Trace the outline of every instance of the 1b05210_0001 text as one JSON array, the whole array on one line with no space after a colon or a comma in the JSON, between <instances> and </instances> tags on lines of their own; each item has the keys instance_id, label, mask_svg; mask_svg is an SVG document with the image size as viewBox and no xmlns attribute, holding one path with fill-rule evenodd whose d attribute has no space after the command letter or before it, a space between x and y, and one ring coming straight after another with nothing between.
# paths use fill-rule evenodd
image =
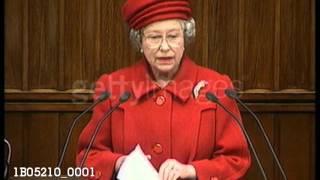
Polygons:
<instances>
[{"instance_id":1,"label":"1b05210_0001 text","mask_svg":"<svg viewBox=\"0 0 320 180\"><path fill-rule=\"evenodd\" d=\"M57 167L14 167L14 177L63 177L61 176L70 177L93 177L94 175L94 170L91 166L90 168L86 167L81 168L79 167L68 167L66 172L67 173L62 175L61 173L61 169Z\"/></svg>"}]
</instances>

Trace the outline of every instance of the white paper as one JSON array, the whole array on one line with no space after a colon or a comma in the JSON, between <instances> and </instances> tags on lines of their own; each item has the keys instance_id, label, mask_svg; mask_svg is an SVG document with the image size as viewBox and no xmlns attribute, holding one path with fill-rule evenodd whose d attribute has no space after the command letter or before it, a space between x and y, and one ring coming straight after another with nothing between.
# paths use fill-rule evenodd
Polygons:
<instances>
[{"instance_id":1,"label":"white paper","mask_svg":"<svg viewBox=\"0 0 320 180\"><path fill-rule=\"evenodd\" d=\"M117 177L117 179L122 180L159 180L159 176L158 173L146 156L139 145L137 145L133 151L128 155L123 163L120 168Z\"/></svg>"}]
</instances>

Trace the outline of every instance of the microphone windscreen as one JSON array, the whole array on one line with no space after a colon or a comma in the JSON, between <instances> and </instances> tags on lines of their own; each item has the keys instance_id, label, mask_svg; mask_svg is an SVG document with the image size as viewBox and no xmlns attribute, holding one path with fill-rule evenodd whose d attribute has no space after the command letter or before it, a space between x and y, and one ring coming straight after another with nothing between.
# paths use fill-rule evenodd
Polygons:
<instances>
[{"instance_id":1,"label":"microphone windscreen","mask_svg":"<svg viewBox=\"0 0 320 180\"><path fill-rule=\"evenodd\" d=\"M102 101L110 97L110 93L106 91L104 92L99 96L98 100L101 101Z\"/></svg>"},{"instance_id":2,"label":"microphone windscreen","mask_svg":"<svg viewBox=\"0 0 320 180\"><path fill-rule=\"evenodd\" d=\"M206 95L207 99L211 101L216 103L219 102L218 98L213 94L211 92L207 92Z\"/></svg>"},{"instance_id":3,"label":"microphone windscreen","mask_svg":"<svg viewBox=\"0 0 320 180\"><path fill-rule=\"evenodd\" d=\"M234 99L238 98L237 92L233 89L226 89L225 92L226 95L231 98Z\"/></svg>"},{"instance_id":4,"label":"microphone windscreen","mask_svg":"<svg viewBox=\"0 0 320 180\"><path fill-rule=\"evenodd\" d=\"M131 94L130 92L126 92L121 95L119 100L121 104L122 103L125 102L130 98Z\"/></svg>"}]
</instances>

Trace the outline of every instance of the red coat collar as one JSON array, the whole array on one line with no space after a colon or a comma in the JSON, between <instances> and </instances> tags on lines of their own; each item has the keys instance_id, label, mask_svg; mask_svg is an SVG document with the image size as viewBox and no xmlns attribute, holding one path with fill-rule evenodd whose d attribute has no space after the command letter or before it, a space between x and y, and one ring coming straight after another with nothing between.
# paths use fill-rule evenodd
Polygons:
<instances>
[{"instance_id":1,"label":"red coat collar","mask_svg":"<svg viewBox=\"0 0 320 180\"><path fill-rule=\"evenodd\" d=\"M177 73L172 81L163 89L169 92L173 95L177 97L184 102L191 96L194 85L197 78L197 66L188 56L184 56L182 60L181 65ZM138 100L143 96L151 92L157 91L161 89L154 81L152 77L151 71L149 70L149 66L145 59L142 59L137 65L134 69L132 76L132 84L131 88L137 100Z\"/></svg>"}]
</instances>

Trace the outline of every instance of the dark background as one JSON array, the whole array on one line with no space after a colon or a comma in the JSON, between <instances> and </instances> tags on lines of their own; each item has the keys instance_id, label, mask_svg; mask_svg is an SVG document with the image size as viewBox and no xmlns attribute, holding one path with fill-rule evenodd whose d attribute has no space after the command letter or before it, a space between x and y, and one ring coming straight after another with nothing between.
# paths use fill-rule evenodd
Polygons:
<instances>
[{"instance_id":1,"label":"dark background","mask_svg":"<svg viewBox=\"0 0 320 180\"><path fill-rule=\"evenodd\" d=\"M120 11L123 0L5 0L5 112L5 135L12 145L13 151L12 166L38 166L55 167L59 153L67 133L67 129L72 119L90 103L93 84L100 75L133 64L140 55L132 47L128 39L128 31L121 17ZM248 103L261 119L287 174L289 179L315 179L315 24L315 0L192 0L192 6L197 28L196 40L187 50L188 54L199 64L229 75L237 88L241 91L241 99ZM269 178L280 179L280 174L253 120L246 112L242 111L244 123L255 143ZM90 118L90 114L87 114L73 133L72 139L63 168L74 166L77 137ZM247 179L262 179L255 162L248 173Z\"/></svg>"}]
</instances>

